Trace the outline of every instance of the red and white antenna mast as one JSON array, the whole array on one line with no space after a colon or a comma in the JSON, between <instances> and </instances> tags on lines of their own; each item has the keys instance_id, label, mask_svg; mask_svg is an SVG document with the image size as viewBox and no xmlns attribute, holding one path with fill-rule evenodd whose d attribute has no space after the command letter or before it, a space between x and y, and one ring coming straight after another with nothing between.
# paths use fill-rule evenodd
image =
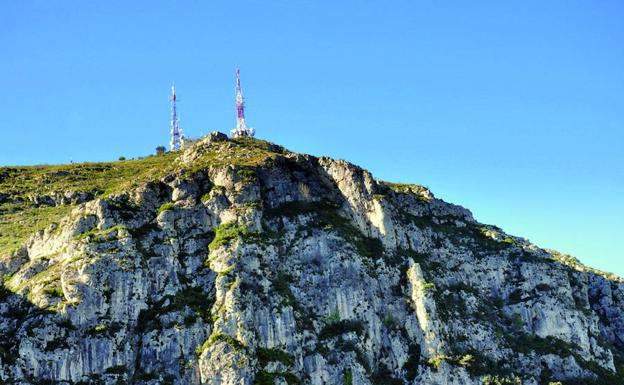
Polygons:
<instances>
[{"instance_id":1,"label":"red and white antenna mast","mask_svg":"<svg viewBox=\"0 0 624 385\"><path fill-rule=\"evenodd\" d=\"M183 137L182 129L179 126L179 118L177 112L177 105L176 107L177 98L175 89L175 85L172 85L171 92L170 100L172 104L171 107L172 114L171 115L171 136L170 147L171 151L176 151L180 150Z\"/></svg>"},{"instance_id":2,"label":"red and white antenna mast","mask_svg":"<svg viewBox=\"0 0 624 385\"><path fill-rule=\"evenodd\" d=\"M230 131L233 137L253 137L255 134L255 129L247 127L245 120L244 105L244 100L243 98L240 80L240 71L238 68L236 71L236 99L237 119L236 128Z\"/></svg>"}]
</instances>

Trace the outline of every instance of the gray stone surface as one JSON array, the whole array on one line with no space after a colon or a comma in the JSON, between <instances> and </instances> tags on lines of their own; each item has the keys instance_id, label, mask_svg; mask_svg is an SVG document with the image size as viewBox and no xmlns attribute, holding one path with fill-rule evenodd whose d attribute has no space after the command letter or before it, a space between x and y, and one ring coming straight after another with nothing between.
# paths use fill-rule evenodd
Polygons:
<instances>
[{"instance_id":1,"label":"gray stone surface","mask_svg":"<svg viewBox=\"0 0 624 385\"><path fill-rule=\"evenodd\" d=\"M83 203L59 224L34 235L20 251L0 261L0 273L8 278L4 285L14 293L0 293L0 382L11 384L189 384L239 385L257 383L294 384L455 384L510 383L539 384L550 381L615 376L615 366L624 349L624 285L619 279L577 266L570 267L554 260L558 256L492 226L478 224L467 209L441 201L422 186L394 186L375 180L370 173L347 162L286 152L248 178L241 177L234 165L197 170L194 175L172 175L116 196ZM181 158L191 164L201 156L193 146ZM223 140L217 134L200 144ZM80 196L67 196L72 202Z\"/></svg>"}]
</instances>

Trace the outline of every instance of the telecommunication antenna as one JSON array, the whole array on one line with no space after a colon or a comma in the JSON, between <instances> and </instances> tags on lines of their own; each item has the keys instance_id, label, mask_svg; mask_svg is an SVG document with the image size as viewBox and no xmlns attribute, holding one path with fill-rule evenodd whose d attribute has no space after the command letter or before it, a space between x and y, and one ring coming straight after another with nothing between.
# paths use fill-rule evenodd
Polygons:
<instances>
[{"instance_id":1,"label":"telecommunication antenna","mask_svg":"<svg viewBox=\"0 0 624 385\"><path fill-rule=\"evenodd\" d=\"M255 134L255 129L247 127L245 120L244 105L244 99L242 93L240 78L240 71L238 68L236 71L236 107L237 113L236 128L232 129L231 133L233 137L253 137Z\"/></svg>"},{"instance_id":2,"label":"telecommunication antenna","mask_svg":"<svg viewBox=\"0 0 624 385\"><path fill-rule=\"evenodd\" d=\"M171 104L171 112L172 110L171 119L171 136L170 147L171 151L176 151L180 150L183 137L182 129L179 126L179 117L177 113L177 108L176 104L177 100L175 85L172 85L170 98Z\"/></svg>"}]
</instances>

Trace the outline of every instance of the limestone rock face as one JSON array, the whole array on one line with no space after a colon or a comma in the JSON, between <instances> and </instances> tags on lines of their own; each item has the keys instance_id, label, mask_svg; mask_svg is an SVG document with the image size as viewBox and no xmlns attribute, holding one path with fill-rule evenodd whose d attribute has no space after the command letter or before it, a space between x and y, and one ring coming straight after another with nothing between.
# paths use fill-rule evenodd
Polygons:
<instances>
[{"instance_id":1,"label":"limestone rock face","mask_svg":"<svg viewBox=\"0 0 624 385\"><path fill-rule=\"evenodd\" d=\"M623 384L624 378L624 284L619 278L588 269L566 256L540 248L523 239L505 234L500 228L477 223L467 209L438 200L426 187L378 182L369 172L347 162L292 153L278 146L251 139L231 140L215 133L180 154L175 172L120 193L99 198L70 195L59 198L83 202L59 223L33 235L18 251L0 258L0 273L6 279L0 293L0 384L169 384L173 385L324 384L547 384L558 381L567 384ZM56 200L39 199L39 204L55 204Z\"/></svg>"}]
</instances>

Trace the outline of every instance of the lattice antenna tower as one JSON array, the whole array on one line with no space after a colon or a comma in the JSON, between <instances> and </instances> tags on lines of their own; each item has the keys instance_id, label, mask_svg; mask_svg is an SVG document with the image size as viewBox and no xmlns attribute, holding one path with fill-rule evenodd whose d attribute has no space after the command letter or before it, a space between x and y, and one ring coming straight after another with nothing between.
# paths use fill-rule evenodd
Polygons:
<instances>
[{"instance_id":1,"label":"lattice antenna tower","mask_svg":"<svg viewBox=\"0 0 624 385\"><path fill-rule=\"evenodd\" d=\"M179 125L179 117L177 111L177 97L175 87L175 85L172 85L170 98L171 104L171 134L170 147L171 151L176 151L180 150L182 143L183 138L183 134L182 130Z\"/></svg>"},{"instance_id":2,"label":"lattice antenna tower","mask_svg":"<svg viewBox=\"0 0 624 385\"><path fill-rule=\"evenodd\" d=\"M232 129L231 133L233 137L253 137L255 134L255 128L247 127L245 119L244 104L244 99L242 93L240 78L240 70L236 68L236 107L237 113L236 128Z\"/></svg>"}]
</instances>

